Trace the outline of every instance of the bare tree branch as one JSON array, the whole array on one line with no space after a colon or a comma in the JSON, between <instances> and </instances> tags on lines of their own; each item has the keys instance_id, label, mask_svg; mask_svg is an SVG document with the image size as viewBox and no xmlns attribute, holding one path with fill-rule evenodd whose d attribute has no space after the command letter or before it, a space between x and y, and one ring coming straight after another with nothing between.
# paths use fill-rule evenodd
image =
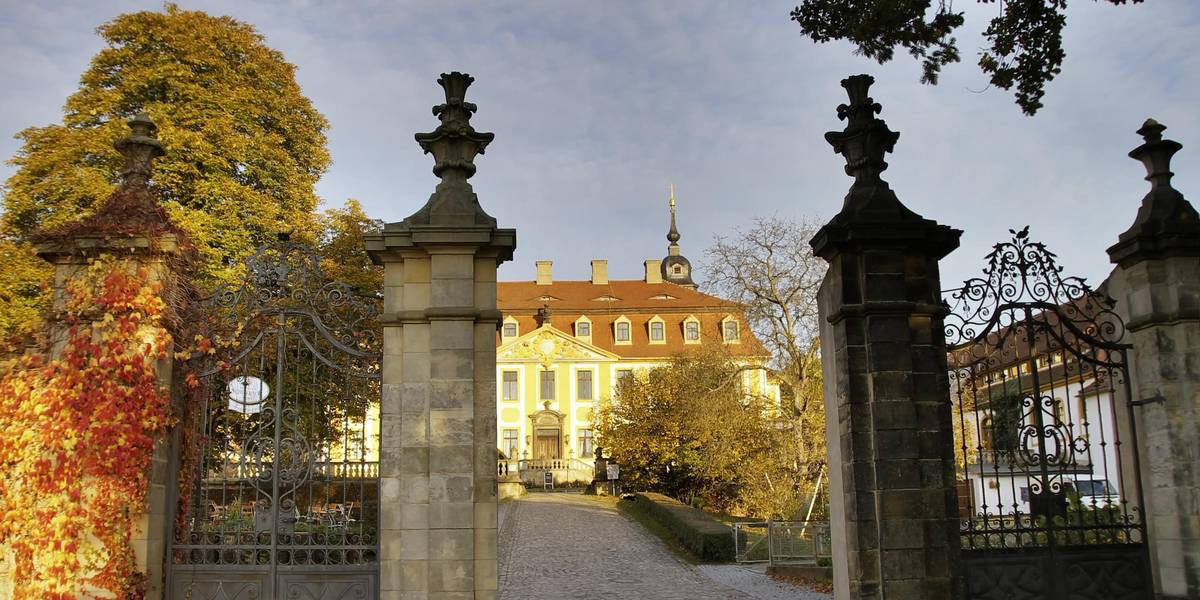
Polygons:
<instances>
[{"instance_id":1,"label":"bare tree branch","mask_svg":"<svg viewBox=\"0 0 1200 600\"><path fill-rule=\"evenodd\" d=\"M807 375L805 358L814 347L818 331L816 295L824 270L824 263L812 254L808 241L819 227L812 221L772 217L757 219L749 230L736 229L730 237L718 236L705 254L706 290L745 305L749 325L772 353L772 365L789 386L797 390Z\"/></svg>"}]
</instances>

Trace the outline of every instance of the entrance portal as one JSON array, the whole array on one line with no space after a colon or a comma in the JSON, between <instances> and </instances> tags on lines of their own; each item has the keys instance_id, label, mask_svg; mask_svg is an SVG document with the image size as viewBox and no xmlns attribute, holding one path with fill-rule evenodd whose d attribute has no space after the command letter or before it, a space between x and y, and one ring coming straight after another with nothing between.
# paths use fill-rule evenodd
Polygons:
<instances>
[{"instance_id":1,"label":"entrance portal","mask_svg":"<svg viewBox=\"0 0 1200 600\"><path fill-rule=\"evenodd\" d=\"M561 458L561 431L557 429L538 429L536 432L534 448L534 456L535 460L540 460L557 459Z\"/></svg>"}]
</instances>

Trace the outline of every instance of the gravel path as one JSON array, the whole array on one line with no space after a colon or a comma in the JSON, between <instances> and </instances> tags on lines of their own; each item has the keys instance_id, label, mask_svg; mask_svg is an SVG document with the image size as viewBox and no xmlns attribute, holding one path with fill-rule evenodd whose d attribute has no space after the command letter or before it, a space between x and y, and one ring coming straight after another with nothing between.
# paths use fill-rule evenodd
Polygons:
<instances>
[{"instance_id":1,"label":"gravel path","mask_svg":"<svg viewBox=\"0 0 1200 600\"><path fill-rule=\"evenodd\" d=\"M500 511L500 584L502 600L580 599L593 600L828 600L829 596L770 580L764 573L734 565L691 565L678 558L658 540L603 500L587 496L560 493L546 494L534 493L523 499L502 504Z\"/></svg>"}]
</instances>

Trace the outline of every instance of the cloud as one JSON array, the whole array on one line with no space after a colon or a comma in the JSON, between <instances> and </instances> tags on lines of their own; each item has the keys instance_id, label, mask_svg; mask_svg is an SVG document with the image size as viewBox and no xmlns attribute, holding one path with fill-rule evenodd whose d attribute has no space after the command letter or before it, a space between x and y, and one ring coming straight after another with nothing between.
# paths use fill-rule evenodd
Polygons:
<instances>
[{"instance_id":1,"label":"cloud","mask_svg":"<svg viewBox=\"0 0 1200 600\"><path fill-rule=\"evenodd\" d=\"M1124 155L1140 141L1133 133L1147 115L1161 119L1185 148L1175 161L1179 189L1200 190L1195 148L1200 146L1200 125L1193 106L1200 90L1200 66L1191 41L1200 37L1200 7L1181 1L1115 7L1102 3L1071 3L1063 74L1048 87L1045 109L1034 119L1022 116L1007 92L987 88L971 53L994 6L968 4L968 30L959 35L965 63L948 67L938 87L919 85L919 66L905 55L884 66L854 55L846 44L812 44L788 18L789 3L364 2L360 3L201 1L184 5L252 22L296 66L302 88L331 122L330 149L335 163L317 188L330 205L357 197L374 217L397 221L421 206L437 182L411 134L437 126L428 108L442 100L435 81L440 71L466 70L477 78L468 98L479 105L475 127L498 135L472 180L485 208L505 226L518 228L517 260L502 270L502 278L532 278L534 259L553 258L558 278L587 278L590 258L608 258L613 278L639 277L643 260L666 254L666 185L677 184L684 252L696 262L713 237L765 215L829 217L839 209L849 180L821 134L842 127L834 111L846 98L837 81L849 74L871 72L878 80L871 93L884 107L882 115L901 136L886 175L905 203L923 215L965 230L962 247L943 262L945 287L976 274L990 245L1025 223L1059 255L1067 270L1098 282L1110 269L1103 251L1132 220L1146 188L1140 166ZM49 8L12 4L1 8L4 55L23 58L0 65L0 77L16 82L0 103L0 132L51 122L99 43L92 29L131 5L68 1ZM12 156L16 144L1 139L0 152ZM159 9L158 3L138 2L133 7Z\"/></svg>"}]
</instances>

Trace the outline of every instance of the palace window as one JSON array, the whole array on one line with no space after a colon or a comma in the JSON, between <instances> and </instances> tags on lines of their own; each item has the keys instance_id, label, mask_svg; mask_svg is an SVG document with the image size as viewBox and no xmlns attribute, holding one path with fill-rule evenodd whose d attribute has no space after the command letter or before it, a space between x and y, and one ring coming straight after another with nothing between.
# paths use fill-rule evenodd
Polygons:
<instances>
[{"instance_id":1,"label":"palace window","mask_svg":"<svg viewBox=\"0 0 1200 600\"><path fill-rule=\"evenodd\" d=\"M514 338L518 336L519 331L517 322L511 318L505 320L502 327L502 338Z\"/></svg>"},{"instance_id":2,"label":"palace window","mask_svg":"<svg viewBox=\"0 0 1200 600\"><path fill-rule=\"evenodd\" d=\"M590 337L591 335L590 326L591 324L587 322L580 322L576 324L576 337Z\"/></svg>"},{"instance_id":3,"label":"palace window","mask_svg":"<svg viewBox=\"0 0 1200 600\"><path fill-rule=\"evenodd\" d=\"M663 321L659 320L655 320L650 322L649 326L650 342L665 342L665 325Z\"/></svg>"},{"instance_id":4,"label":"palace window","mask_svg":"<svg viewBox=\"0 0 1200 600\"><path fill-rule=\"evenodd\" d=\"M684 337L685 343L699 343L700 339L700 322L693 317L689 317L684 323Z\"/></svg>"},{"instance_id":5,"label":"palace window","mask_svg":"<svg viewBox=\"0 0 1200 600\"><path fill-rule=\"evenodd\" d=\"M590 370L580 370L576 372L577 378L577 398L581 400L589 400L593 399L593 372Z\"/></svg>"},{"instance_id":6,"label":"palace window","mask_svg":"<svg viewBox=\"0 0 1200 600\"><path fill-rule=\"evenodd\" d=\"M631 341L630 332L631 330L629 321L619 321L615 323L615 340L619 343L628 343Z\"/></svg>"},{"instance_id":7,"label":"palace window","mask_svg":"<svg viewBox=\"0 0 1200 600\"><path fill-rule=\"evenodd\" d=\"M518 371L502 371L502 399L505 401L515 401L519 400Z\"/></svg>"},{"instance_id":8,"label":"palace window","mask_svg":"<svg viewBox=\"0 0 1200 600\"><path fill-rule=\"evenodd\" d=\"M517 429L503 429L502 450L509 459L513 459L517 457L519 438L519 433Z\"/></svg>"},{"instance_id":9,"label":"palace window","mask_svg":"<svg viewBox=\"0 0 1200 600\"><path fill-rule=\"evenodd\" d=\"M731 317L723 322L722 327L724 341L728 343L738 342L739 338L739 323Z\"/></svg>"},{"instance_id":10,"label":"palace window","mask_svg":"<svg viewBox=\"0 0 1200 600\"><path fill-rule=\"evenodd\" d=\"M545 370L540 373L540 394L539 398L542 400L555 400L555 371L551 370Z\"/></svg>"},{"instance_id":11,"label":"palace window","mask_svg":"<svg viewBox=\"0 0 1200 600\"><path fill-rule=\"evenodd\" d=\"M579 457L593 457L594 445L593 431L590 429L579 429L577 436Z\"/></svg>"},{"instance_id":12,"label":"palace window","mask_svg":"<svg viewBox=\"0 0 1200 600\"><path fill-rule=\"evenodd\" d=\"M616 377L618 389L628 381L631 381L633 376L633 371L630 369L618 369L616 372L617 377Z\"/></svg>"},{"instance_id":13,"label":"palace window","mask_svg":"<svg viewBox=\"0 0 1200 600\"><path fill-rule=\"evenodd\" d=\"M348 432L346 444L347 445L346 456L349 459L363 460L366 452L366 445L365 432L360 429Z\"/></svg>"}]
</instances>

